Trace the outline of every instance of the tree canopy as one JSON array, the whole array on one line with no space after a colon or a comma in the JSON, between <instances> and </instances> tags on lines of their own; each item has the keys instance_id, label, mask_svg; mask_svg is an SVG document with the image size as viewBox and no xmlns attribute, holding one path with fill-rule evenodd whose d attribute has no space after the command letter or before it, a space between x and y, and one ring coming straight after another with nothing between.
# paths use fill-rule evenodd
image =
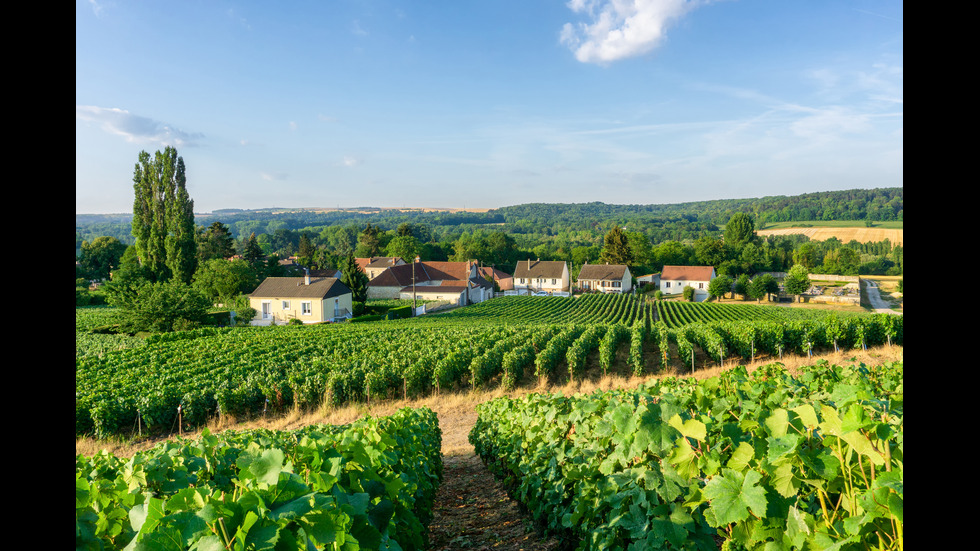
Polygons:
<instances>
[{"instance_id":1,"label":"tree canopy","mask_svg":"<svg viewBox=\"0 0 980 551\"><path fill-rule=\"evenodd\" d=\"M172 146L168 146L162 152L158 150L152 158L146 151L140 151L133 175L134 197L132 232L135 239L136 254L142 266L146 268L152 281L163 281L173 278L186 284L192 280L197 260L193 205L186 188L186 172L183 160Z\"/></svg>"}]
</instances>

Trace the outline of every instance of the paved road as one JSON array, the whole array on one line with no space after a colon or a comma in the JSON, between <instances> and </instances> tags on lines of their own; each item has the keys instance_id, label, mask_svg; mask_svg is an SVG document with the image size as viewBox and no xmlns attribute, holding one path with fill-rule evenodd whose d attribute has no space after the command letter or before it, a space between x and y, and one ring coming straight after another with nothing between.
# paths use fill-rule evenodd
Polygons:
<instances>
[{"instance_id":1,"label":"paved road","mask_svg":"<svg viewBox=\"0 0 980 551\"><path fill-rule=\"evenodd\" d=\"M867 296L875 312L881 312L902 315L902 313L892 310L888 304L881 297L877 283L871 280L866 280L867 286Z\"/></svg>"}]
</instances>

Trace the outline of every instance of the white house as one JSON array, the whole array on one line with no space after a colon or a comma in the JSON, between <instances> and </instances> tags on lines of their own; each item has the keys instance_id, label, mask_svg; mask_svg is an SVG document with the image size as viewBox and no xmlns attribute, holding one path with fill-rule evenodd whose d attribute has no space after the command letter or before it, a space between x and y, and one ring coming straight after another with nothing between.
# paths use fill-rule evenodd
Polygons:
<instances>
[{"instance_id":1,"label":"white house","mask_svg":"<svg viewBox=\"0 0 980 551\"><path fill-rule=\"evenodd\" d=\"M632 288L632 277L627 265L611 264L586 264L581 267L577 280L578 287L584 290L597 291L607 293L629 293Z\"/></svg>"},{"instance_id":2,"label":"white house","mask_svg":"<svg viewBox=\"0 0 980 551\"><path fill-rule=\"evenodd\" d=\"M660 276L660 289L666 295L675 295L682 294L684 287L689 286L694 289L694 300L698 302L706 300L708 296L708 287L710 282L716 275L715 269L711 266L664 266Z\"/></svg>"},{"instance_id":3,"label":"white house","mask_svg":"<svg viewBox=\"0 0 980 551\"><path fill-rule=\"evenodd\" d=\"M570 292L570 276L566 261L553 261L527 260L518 262L514 274L514 290L520 294L524 294L544 291L549 293L562 292Z\"/></svg>"}]
</instances>

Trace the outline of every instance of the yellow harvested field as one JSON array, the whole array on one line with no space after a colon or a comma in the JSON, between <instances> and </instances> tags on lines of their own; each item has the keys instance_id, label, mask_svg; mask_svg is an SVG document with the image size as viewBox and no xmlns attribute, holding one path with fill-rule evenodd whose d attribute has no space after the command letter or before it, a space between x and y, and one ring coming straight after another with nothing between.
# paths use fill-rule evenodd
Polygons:
<instances>
[{"instance_id":1,"label":"yellow harvested field","mask_svg":"<svg viewBox=\"0 0 980 551\"><path fill-rule=\"evenodd\" d=\"M860 227L807 227L803 228L785 228L769 230L760 230L756 232L759 236L798 234L803 234L814 240L822 241L832 237L836 237L845 243L854 240L861 242L877 242L887 239L894 245L903 246L903 229L891 229Z\"/></svg>"}]
</instances>

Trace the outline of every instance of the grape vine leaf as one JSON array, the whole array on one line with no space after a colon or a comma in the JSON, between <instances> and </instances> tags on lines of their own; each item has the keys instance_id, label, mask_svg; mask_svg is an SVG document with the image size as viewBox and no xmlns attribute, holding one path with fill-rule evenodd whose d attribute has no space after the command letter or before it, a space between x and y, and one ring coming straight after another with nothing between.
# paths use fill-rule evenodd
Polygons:
<instances>
[{"instance_id":1,"label":"grape vine leaf","mask_svg":"<svg viewBox=\"0 0 980 551\"><path fill-rule=\"evenodd\" d=\"M760 517L764 517L766 513L767 501L764 488L758 485L762 476L754 470L747 470L745 474L729 469L723 469L722 474L711 479L705 486L704 493L710 504L709 509L713 512L714 522L713 526L719 527L734 523L740 522L749 518L749 511Z\"/></svg>"}]
</instances>

